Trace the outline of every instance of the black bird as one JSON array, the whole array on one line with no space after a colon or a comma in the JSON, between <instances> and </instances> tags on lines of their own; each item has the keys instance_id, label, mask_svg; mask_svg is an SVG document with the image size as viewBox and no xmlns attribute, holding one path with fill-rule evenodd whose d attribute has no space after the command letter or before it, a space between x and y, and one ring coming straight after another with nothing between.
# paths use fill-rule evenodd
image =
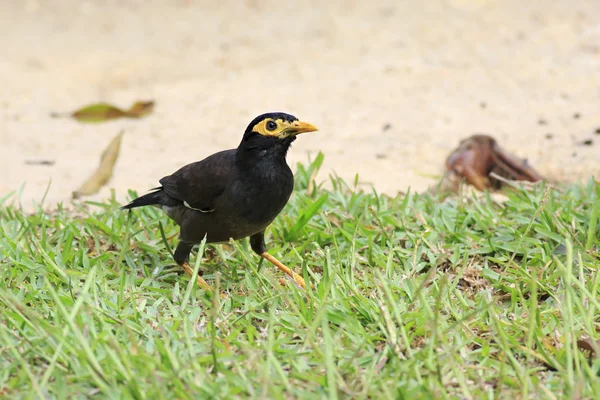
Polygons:
<instances>
[{"instance_id":1,"label":"black bird","mask_svg":"<svg viewBox=\"0 0 600 400\"><path fill-rule=\"evenodd\" d=\"M175 262L192 277L193 271L188 262L191 249L205 238L207 243L226 242L231 239L237 240L249 236L252 250L293 278L298 285L305 287L304 279L292 271L267 252L264 240L265 230L285 206L293 190L294 177L286 161L286 155L290 146L301 133L316 131L316 127L308 123L301 122L294 116L284 113L268 113L256 117L248 126L238 147L216 153L200 161L186 165L172 174L161 179L158 187L121 208L130 209L142 206L154 205L159 207L180 226L180 241L174 254ZM210 288L202 278L198 277L199 286Z\"/></svg>"}]
</instances>

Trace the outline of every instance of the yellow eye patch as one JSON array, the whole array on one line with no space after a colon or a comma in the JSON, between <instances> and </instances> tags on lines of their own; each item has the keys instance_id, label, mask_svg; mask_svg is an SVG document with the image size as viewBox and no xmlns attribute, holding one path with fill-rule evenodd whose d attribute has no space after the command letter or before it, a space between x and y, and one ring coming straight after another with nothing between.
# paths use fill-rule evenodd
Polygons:
<instances>
[{"instance_id":1,"label":"yellow eye patch","mask_svg":"<svg viewBox=\"0 0 600 400\"><path fill-rule=\"evenodd\" d=\"M292 126L291 122L280 119L274 120L276 119L267 118L255 125L252 131L260 134L264 136L274 136L278 137L282 135L281 134Z\"/></svg>"},{"instance_id":2,"label":"yellow eye patch","mask_svg":"<svg viewBox=\"0 0 600 400\"><path fill-rule=\"evenodd\" d=\"M276 137L281 139L307 132L312 132L317 130L317 128L311 124L299 121L298 120L292 121L281 119L266 118L259 122L253 127L252 131L261 135L269 137Z\"/></svg>"}]
</instances>

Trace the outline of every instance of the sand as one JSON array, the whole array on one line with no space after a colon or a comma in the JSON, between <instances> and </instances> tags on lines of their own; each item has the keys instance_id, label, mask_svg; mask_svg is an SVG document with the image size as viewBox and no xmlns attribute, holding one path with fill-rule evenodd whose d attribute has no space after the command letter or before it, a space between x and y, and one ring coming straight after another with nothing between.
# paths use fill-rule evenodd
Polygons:
<instances>
[{"instance_id":1,"label":"sand","mask_svg":"<svg viewBox=\"0 0 600 400\"><path fill-rule=\"evenodd\" d=\"M113 188L121 202L131 187L141 193L157 184L157 180L183 165L223 149L236 147L247 124L256 115L269 111L286 111L318 126L321 131L298 138L288 157L291 167L323 152L326 158L318 179L325 182L332 171L351 181L358 172L361 186L392 194L409 189L423 191L439 179L446 155L465 137L477 132L494 135L502 146L525 158L543 174L565 181L584 181L599 173L600 115L600 0L546 0L304 1L156 1L5 0L0 7L0 77L0 138L1 198L16 190L24 208L40 201L51 180L45 205L71 201L71 193L95 170L103 149L120 130L125 132L120 156L109 184L90 200L106 199ZM141 120L117 120L98 125L85 125L70 119L51 118L50 113L71 111L98 100L125 107L137 100L156 100L155 113ZM53 165L28 165L28 161L53 160Z\"/></svg>"}]
</instances>

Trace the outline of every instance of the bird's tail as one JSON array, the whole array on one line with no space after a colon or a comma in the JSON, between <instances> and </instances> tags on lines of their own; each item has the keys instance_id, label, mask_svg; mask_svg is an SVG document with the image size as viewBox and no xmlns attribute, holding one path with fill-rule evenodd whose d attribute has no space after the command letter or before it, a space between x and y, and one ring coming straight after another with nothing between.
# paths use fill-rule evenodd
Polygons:
<instances>
[{"instance_id":1,"label":"bird's tail","mask_svg":"<svg viewBox=\"0 0 600 400\"><path fill-rule=\"evenodd\" d=\"M144 195L137 198L132 201L128 204L121 207L122 210L135 208L143 206L161 204L162 194L162 187L154 188L155 191Z\"/></svg>"}]
</instances>

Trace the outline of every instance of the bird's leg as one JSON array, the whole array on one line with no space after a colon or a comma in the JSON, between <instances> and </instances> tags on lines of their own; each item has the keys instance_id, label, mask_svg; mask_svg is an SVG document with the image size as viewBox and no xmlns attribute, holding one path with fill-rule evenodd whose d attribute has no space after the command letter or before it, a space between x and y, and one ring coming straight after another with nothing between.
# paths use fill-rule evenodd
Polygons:
<instances>
[{"instance_id":1,"label":"bird's leg","mask_svg":"<svg viewBox=\"0 0 600 400\"><path fill-rule=\"evenodd\" d=\"M177 264L191 277L193 277L193 268L189 264L189 255L194 245L192 244L181 241L178 245L174 254L174 258ZM197 277L197 283L200 288L207 290L212 291L212 287L199 275Z\"/></svg>"},{"instance_id":2,"label":"bird's leg","mask_svg":"<svg viewBox=\"0 0 600 400\"><path fill-rule=\"evenodd\" d=\"M265 251L259 255L268 261L292 278L300 287L305 288L305 282L303 278L299 275L294 272L274 257Z\"/></svg>"},{"instance_id":3,"label":"bird's leg","mask_svg":"<svg viewBox=\"0 0 600 400\"><path fill-rule=\"evenodd\" d=\"M266 247L264 241L264 230L250 237L250 243L253 250L257 254L268 261L283 272L292 278L296 284L305 289L305 283L304 279L267 252Z\"/></svg>"}]
</instances>

